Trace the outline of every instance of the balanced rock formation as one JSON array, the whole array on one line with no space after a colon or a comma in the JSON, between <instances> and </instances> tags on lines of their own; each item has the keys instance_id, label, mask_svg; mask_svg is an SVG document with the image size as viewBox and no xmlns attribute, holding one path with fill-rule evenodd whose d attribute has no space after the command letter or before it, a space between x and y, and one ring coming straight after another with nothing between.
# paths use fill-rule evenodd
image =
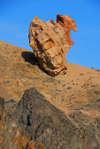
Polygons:
<instances>
[{"instance_id":1,"label":"balanced rock formation","mask_svg":"<svg viewBox=\"0 0 100 149\"><path fill-rule=\"evenodd\" d=\"M66 73L67 69L66 64L66 54L67 54L69 49L74 42L72 42L70 34L70 29L72 29L75 31L77 30L76 27L75 21L72 19L67 15L59 15L58 13L57 18L57 22L51 19L47 22L40 20L38 16L34 17L34 18L31 22L29 30L29 42L34 52L35 57L39 60L40 65L52 76L55 76L59 74L63 74Z\"/></svg>"}]
</instances>

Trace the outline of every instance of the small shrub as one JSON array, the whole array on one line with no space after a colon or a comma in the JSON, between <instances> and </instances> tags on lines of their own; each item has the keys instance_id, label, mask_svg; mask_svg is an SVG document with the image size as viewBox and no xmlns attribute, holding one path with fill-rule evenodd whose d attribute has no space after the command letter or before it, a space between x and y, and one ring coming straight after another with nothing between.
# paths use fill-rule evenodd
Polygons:
<instances>
[{"instance_id":1,"label":"small shrub","mask_svg":"<svg viewBox=\"0 0 100 149\"><path fill-rule=\"evenodd\" d=\"M31 68L31 64L28 64L28 67Z\"/></svg>"}]
</instances>

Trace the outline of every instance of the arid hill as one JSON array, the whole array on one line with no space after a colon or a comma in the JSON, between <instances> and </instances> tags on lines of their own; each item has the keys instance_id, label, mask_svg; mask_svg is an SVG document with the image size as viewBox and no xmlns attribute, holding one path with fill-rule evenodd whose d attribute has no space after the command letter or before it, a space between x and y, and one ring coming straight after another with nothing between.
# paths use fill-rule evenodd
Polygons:
<instances>
[{"instance_id":1,"label":"arid hill","mask_svg":"<svg viewBox=\"0 0 100 149\"><path fill-rule=\"evenodd\" d=\"M23 48L18 47L6 42L0 40L0 102L1 106L4 101L4 108L0 107L1 111L0 116L0 123L1 127L0 134L1 148L5 146L6 149L19 148L19 149L24 148L30 146L34 148L39 148L41 145L41 149L45 148L46 149L65 149L67 145L71 149L73 149L76 145L76 149L100 149L100 69L95 69L82 66L67 62L66 61L67 68L67 72L65 75L61 75L54 77L52 77L43 71L37 60L34 56L33 52ZM27 111L27 109L20 112L21 115L16 115L21 106L25 105L30 107L26 98L30 101L34 96L30 94L31 89L27 91L27 89L34 87L36 90L37 103L36 100L33 105L39 103L39 98L44 101L40 105L40 117L38 117L38 105L33 114L33 118L36 113L37 124L32 122L32 115L26 119L25 118ZM9 124L9 130L14 130L11 128L16 125L16 134L18 134L18 131L22 133L19 139L23 138L22 142L18 142L23 145L19 147L13 143L9 143L9 147L5 145L5 142L8 141L4 134ZM48 105L47 112L48 117L44 118L46 112L45 109L43 114L43 104L46 110L46 105ZM49 140L51 136L54 137L55 141L51 142L51 146L50 148ZM33 134L30 135L31 129L32 125L33 130L37 131L35 135ZM67 127L71 128L67 130L65 126L67 121L68 123ZM60 133L53 136L54 132L57 133L56 130ZM68 140L64 139L65 135L67 135ZM42 123L37 121L41 118ZM8 123L7 119L10 115L9 122ZM13 120L17 125L11 123ZM28 92L29 92L29 99L27 98ZM19 138L15 137L15 142ZM59 122L59 126L57 125L57 121ZM73 140L71 136L75 136ZM41 128L37 129L38 125ZM43 138L48 139L43 141ZM13 112L17 109L16 113ZM56 110L59 114L58 117ZM59 116L62 115L63 119ZM18 125L20 120L20 126ZM11 127L10 129L10 125L14 125ZM43 129L45 133L42 133ZM33 144L35 140L35 146ZM53 130L52 125L55 129ZM50 124L50 126L48 125L45 124ZM24 93L26 89L26 93ZM16 117L18 118L16 121ZM56 135L58 136L56 139ZM41 142L40 144L37 142ZM61 134L61 141L60 139ZM72 130L72 132L69 131ZM68 136L67 134L68 130Z\"/></svg>"}]
</instances>

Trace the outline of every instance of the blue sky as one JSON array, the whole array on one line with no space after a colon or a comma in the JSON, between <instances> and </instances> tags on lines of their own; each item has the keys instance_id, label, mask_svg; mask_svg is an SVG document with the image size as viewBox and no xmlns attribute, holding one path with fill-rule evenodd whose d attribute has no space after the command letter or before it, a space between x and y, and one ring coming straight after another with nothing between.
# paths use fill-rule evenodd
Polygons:
<instances>
[{"instance_id":1,"label":"blue sky","mask_svg":"<svg viewBox=\"0 0 100 149\"><path fill-rule=\"evenodd\" d=\"M92 67L99 69L100 69L100 0L0 0L0 40L2 40L27 49L32 50L30 46L29 45L28 32L30 24L30 22L35 16L39 16L39 18L45 21L47 21L51 18L55 20L56 22L56 14L61 14L65 15L66 14L70 16L71 18L75 20L77 28L77 32L71 31L71 35L73 42L74 40L74 45L70 48L68 53L66 57L67 61L73 63L78 64L83 66Z\"/></svg>"}]
</instances>

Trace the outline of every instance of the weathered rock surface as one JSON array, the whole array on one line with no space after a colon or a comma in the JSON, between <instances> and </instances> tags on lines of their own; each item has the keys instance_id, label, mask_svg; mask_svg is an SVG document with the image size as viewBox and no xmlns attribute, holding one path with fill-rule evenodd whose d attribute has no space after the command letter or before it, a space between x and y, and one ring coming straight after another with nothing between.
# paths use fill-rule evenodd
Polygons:
<instances>
[{"instance_id":1,"label":"weathered rock surface","mask_svg":"<svg viewBox=\"0 0 100 149\"><path fill-rule=\"evenodd\" d=\"M45 99L45 97L41 94L34 88L29 88L31 89L26 90L21 100L20 100L16 109L13 113L12 115L4 116L6 120L2 120L3 124L3 128L1 127L0 133L2 130L3 134L0 139L2 138L1 145L0 147L6 149L30 149L28 148L36 149L40 148L41 149L86 149L99 149L100 147L100 117L96 118L95 121L94 125L90 123L88 125L83 122L88 120L88 116L83 115L82 112L78 111L75 112L70 115L70 118L75 119L73 123L62 111L58 109ZM4 103L3 99L2 102L0 103Z\"/></svg>"},{"instance_id":2,"label":"weathered rock surface","mask_svg":"<svg viewBox=\"0 0 100 149\"><path fill-rule=\"evenodd\" d=\"M47 22L40 20L38 16L34 17L34 18L31 22L29 30L29 42L34 52L35 56L39 61L40 65L52 76L55 76L59 74L63 74L66 73L67 69L66 62L66 54L67 54L70 47L73 43L71 39L70 33L70 29L72 29L75 31L77 30L76 27L75 21L68 16L67 15L63 16L61 15L57 15L57 22L51 19Z\"/></svg>"},{"instance_id":3,"label":"weathered rock surface","mask_svg":"<svg viewBox=\"0 0 100 149\"><path fill-rule=\"evenodd\" d=\"M57 14L57 23L60 24L64 31L66 35L67 41L69 46L71 47L74 43L71 39L70 31L72 28L73 31L77 31L76 25L74 20L69 17L69 15L65 15Z\"/></svg>"},{"instance_id":4,"label":"weathered rock surface","mask_svg":"<svg viewBox=\"0 0 100 149\"><path fill-rule=\"evenodd\" d=\"M0 149L23 149L21 148L25 149L23 148L26 147L27 142L28 143L30 136L28 132L24 129L21 127L20 126L17 121L12 118L12 114L11 116L8 112L5 111L5 101L4 99L0 97ZM12 111L12 108L11 109Z\"/></svg>"}]
</instances>

